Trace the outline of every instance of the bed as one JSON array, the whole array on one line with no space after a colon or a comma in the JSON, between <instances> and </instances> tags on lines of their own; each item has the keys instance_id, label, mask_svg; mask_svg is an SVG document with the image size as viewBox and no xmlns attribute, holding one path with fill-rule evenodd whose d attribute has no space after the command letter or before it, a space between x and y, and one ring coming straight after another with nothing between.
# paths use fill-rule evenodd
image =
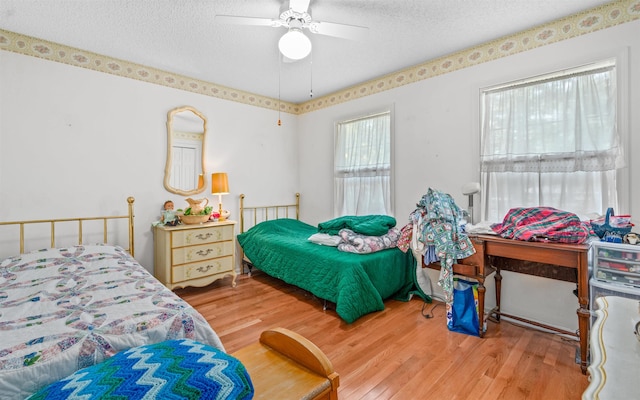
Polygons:
<instances>
[{"instance_id":1,"label":"bed","mask_svg":"<svg viewBox=\"0 0 640 400\"><path fill-rule=\"evenodd\" d=\"M282 383L271 374L284 369L292 381L297 393L311 393L310 398L337 399L338 375L325 355L309 341L286 329L276 328L265 331L258 342L239 351L237 356L227 354L219 337L200 313L163 285L133 258L134 198L128 197L128 214L118 216L0 222L0 228L17 230L19 254L0 260L0 399L22 399L33 394L35 398L66 398L73 390L84 391L72 398L82 398L88 392L99 398L108 393L124 393L124 398L141 398L142 391L157 391L155 398L164 398L162 391L180 384L180 394L195 390L206 393L225 391L229 398L253 398L253 383L262 393L255 393L255 399L282 387ZM43 232L33 227L43 225L49 230L46 249L26 251L26 233ZM77 227L76 245L58 246L58 238L69 224ZM102 243L83 244L84 237L91 236L89 226L96 221L102 226ZM108 244L123 228L111 228L123 220L127 246Z\"/></svg>"},{"instance_id":2,"label":"bed","mask_svg":"<svg viewBox=\"0 0 640 400\"><path fill-rule=\"evenodd\" d=\"M384 300L391 298L404 301L409 300L413 292L416 262L411 252L403 252L396 247L365 254L359 254L342 251L333 246L323 246L309 241L310 236L318 233L318 227L310 225L299 220L299 194L296 194L296 204L250 207L244 206L244 195L240 195L240 225L241 231L237 238L243 253L243 260L250 268L254 267L267 274L303 289L322 299L334 304L336 312L346 322L350 324L366 314L384 309Z\"/></svg>"},{"instance_id":3,"label":"bed","mask_svg":"<svg viewBox=\"0 0 640 400\"><path fill-rule=\"evenodd\" d=\"M79 234L78 245L56 248L56 228L66 223L75 223L73 219L3 222L2 227L17 226L20 233L20 254L0 261L0 393L2 398L24 398L41 387L64 377L79 369L99 363L124 349L169 339L190 338L224 351L221 341L205 319L194 309L158 281L133 258L133 198L129 198L129 213L123 216L101 217L105 227L115 219L125 219L128 223L129 237L128 248L108 244L82 244L84 227L95 218L78 218ZM34 224L51 225L51 248L25 252L25 233ZM105 243L108 233L105 228Z\"/></svg>"}]
</instances>

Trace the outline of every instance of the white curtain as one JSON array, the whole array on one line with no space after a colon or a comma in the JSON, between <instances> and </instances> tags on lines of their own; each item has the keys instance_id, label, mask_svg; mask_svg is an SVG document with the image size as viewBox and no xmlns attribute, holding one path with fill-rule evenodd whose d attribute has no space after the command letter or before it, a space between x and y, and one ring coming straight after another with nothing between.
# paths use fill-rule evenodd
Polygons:
<instances>
[{"instance_id":1,"label":"white curtain","mask_svg":"<svg viewBox=\"0 0 640 400\"><path fill-rule=\"evenodd\" d=\"M383 113L343 122L337 124L334 154L334 216L379 214L391 215L391 137L390 112Z\"/></svg>"},{"instance_id":2,"label":"white curtain","mask_svg":"<svg viewBox=\"0 0 640 400\"><path fill-rule=\"evenodd\" d=\"M584 216L594 213L602 214L607 207L617 207L616 169L623 166L622 150L617 125L616 67L613 62L596 68L490 90L483 92L483 111L481 147L481 169L483 192L483 220L500 221L511 207L551 206Z\"/></svg>"}]
</instances>

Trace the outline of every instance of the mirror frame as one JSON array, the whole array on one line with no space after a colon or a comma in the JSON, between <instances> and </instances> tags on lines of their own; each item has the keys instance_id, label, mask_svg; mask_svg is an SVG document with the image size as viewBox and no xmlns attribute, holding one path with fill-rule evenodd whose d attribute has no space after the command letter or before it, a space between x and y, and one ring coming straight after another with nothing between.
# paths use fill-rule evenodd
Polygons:
<instances>
[{"instance_id":1,"label":"mirror frame","mask_svg":"<svg viewBox=\"0 0 640 400\"><path fill-rule=\"evenodd\" d=\"M193 190L183 190L174 188L170 184L173 154L173 131L172 124L175 114L187 111L194 113L195 115L203 120L203 129L201 163L201 173L204 179L205 173L205 145L207 133L207 119L203 114L194 108L189 106L182 106L170 110L167 114L167 120L166 124L167 128L167 155L165 168L164 185L166 190L177 195L188 196L201 193L205 191L206 184L203 182L202 186L198 187Z\"/></svg>"}]
</instances>

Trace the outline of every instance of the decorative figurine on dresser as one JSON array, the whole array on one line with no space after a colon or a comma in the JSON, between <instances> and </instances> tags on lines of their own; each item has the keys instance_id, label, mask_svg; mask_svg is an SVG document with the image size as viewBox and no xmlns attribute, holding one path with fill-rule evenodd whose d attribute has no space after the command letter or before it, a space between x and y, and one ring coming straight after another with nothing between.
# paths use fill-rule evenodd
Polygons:
<instances>
[{"instance_id":1,"label":"decorative figurine on dresser","mask_svg":"<svg viewBox=\"0 0 640 400\"><path fill-rule=\"evenodd\" d=\"M191 206L202 205L204 214L197 213L190 216L203 218L187 218L191 213L188 207L183 213L178 210L178 217L182 223L175 226L160 224L154 226L154 247L155 253L154 276L170 289L183 288L189 286L205 286L217 280L228 276L232 276L232 286L236 287L234 230L236 222L228 220L215 222L209 220L212 209L206 206L207 202L188 199Z\"/></svg>"}]
</instances>

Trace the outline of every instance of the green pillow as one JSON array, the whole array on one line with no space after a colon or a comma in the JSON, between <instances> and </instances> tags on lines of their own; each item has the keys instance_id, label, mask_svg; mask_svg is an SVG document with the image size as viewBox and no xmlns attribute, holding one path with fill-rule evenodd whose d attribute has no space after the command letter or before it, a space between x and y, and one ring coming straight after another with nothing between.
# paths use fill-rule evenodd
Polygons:
<instances>
[{"instance_id":1,"label":"green pillow","mask_svg":"<svg viewBox=\"0 0 640 400\"><path fill-rule=\"evenodd\" d=\"M367 215L365 216L344 216L320 223L318 226L318 230L320 233L324 233L332 235L337 235L341 229L349 229L360 234L370 236L380 236L385 234L396 225L396 219L393 217L385 215Z\"/></svg>"}]
</instances>

